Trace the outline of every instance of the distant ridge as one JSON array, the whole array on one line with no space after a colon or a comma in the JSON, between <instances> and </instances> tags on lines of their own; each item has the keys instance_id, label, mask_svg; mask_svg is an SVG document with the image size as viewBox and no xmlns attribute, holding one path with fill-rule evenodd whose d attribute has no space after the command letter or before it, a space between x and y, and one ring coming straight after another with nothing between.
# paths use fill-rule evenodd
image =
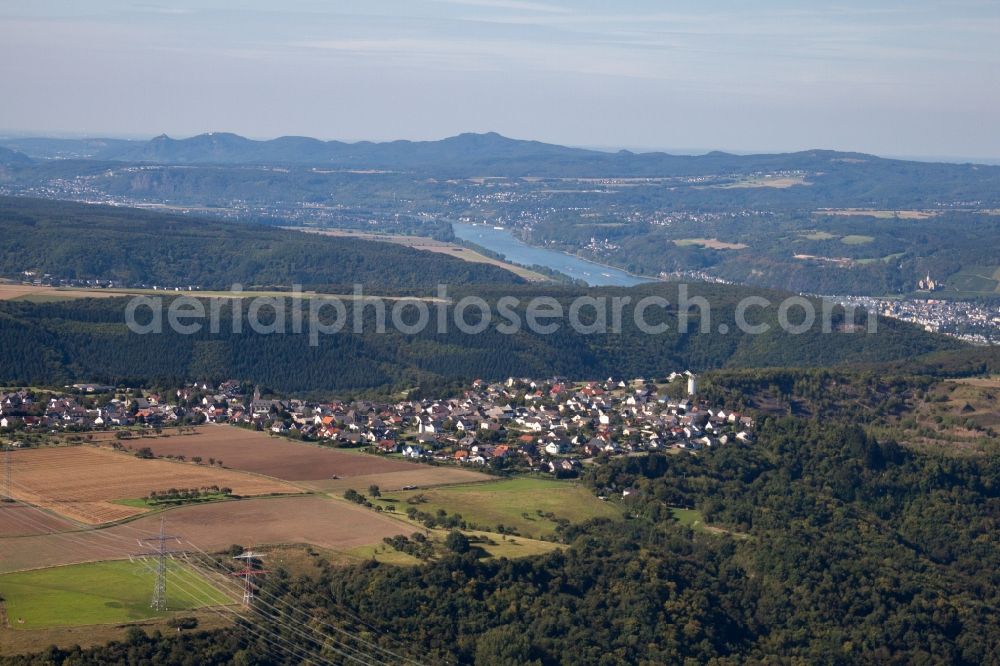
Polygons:
<instances>
[{"instance_id":1,"label":"distant ridge","mask_svg":"<svg viewBox=\"0 0 1000 666\"><path fill-rule=\"evenodd\" d=\"M694 176L709 173L746 173L797 170L828 173L849 171L859 178L873 178L882 167L898 170L967 175L970 169L1000 170L1000 167L928 163L888 159L862 153L815 149L791 153L743 155L714 151L701 155L676 155L663 152L637 153L625 150L609 152L506 137L496 133L465 133L435 141L342 142L290 135L268 140L253 140L230 132L211 132L179 140L162 134L148 141L101 139L53 139L35 138L0 141L0 145L39 159L73 159L171 165L276 165L348 170L377 170L420 173L429 177L510 176L595 177L633 177Z\"/></svg>"},{"instance_id":2,"label":"distant ridge","mask_svg":"<svg viewBox=\"0 0 1000 666\"><path fill-rule=\"evenodd\" d=\"M601 154L593 151L565 147L533 141L514 140L495 133L478 134L468 133L436 141L412 141L400 140L380 143L365 141L354 143L338 141L323 141L307 137L289 136L260 141L225 132L212 132L184 139L174 139L162 134L146 143L134 143L124 146L119 145L96 155L96 159L111 159L120 161L183 164L303 164L375 167L413 168L455 160L459 161L563 157L582 157Z\"/></svg>"},{"instance_id":3,"label":"distant ridge","mask_svg":"<svg viewBox=\"0 0 1000 666\"><path fill-rule=\"evenodd\" d=\"M32 160L26 155L18 151L3 147L0 147L0 166L25 166L31 164Z\"/></svg>"}]
</instances>

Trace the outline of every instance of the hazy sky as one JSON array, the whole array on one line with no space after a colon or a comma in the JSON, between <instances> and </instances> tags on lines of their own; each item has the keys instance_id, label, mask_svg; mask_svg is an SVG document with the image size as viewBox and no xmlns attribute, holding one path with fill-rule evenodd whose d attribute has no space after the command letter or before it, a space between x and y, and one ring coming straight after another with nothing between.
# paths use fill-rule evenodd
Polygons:
<instances>
[{"instance_id":1,"label":"hazy sky","mask_svg":"<svg viewBox=\"0 0 1000 666\"><path fill-rule=\"evenodd\" d=\"M438 138L466 131L487 131L572 145L751 150L853 149L890 155L1000 157L1000 3L995 0L839 0L833 3L779 0L710 1L598 0L242 0L236 3L219 0L0 0L0 130L98 135L185 136L217 129L264 138L290 134L342 139Z\"/></svg>"}]
</instances>

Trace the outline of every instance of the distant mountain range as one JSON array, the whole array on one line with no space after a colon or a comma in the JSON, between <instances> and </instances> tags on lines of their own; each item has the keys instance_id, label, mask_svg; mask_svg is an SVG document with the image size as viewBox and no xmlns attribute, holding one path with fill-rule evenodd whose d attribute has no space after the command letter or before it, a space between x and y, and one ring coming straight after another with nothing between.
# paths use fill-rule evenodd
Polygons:
<instances>
[{"instance_id":1,"label":"distant mountain range","mask_svg":"<svg viewBox=\"0 0 1000 666\"><path fill-rule=\"evenodd\" d=\"M27 156L24 153L0 146L0 166L19 166L31 164L32 160Z\"/></svg>"},{"instance_id":2,"label":"distant mountain range","mask_svg":"<svg viewBox=\"0 0 1000 666\"><path fill-rule=\"evenodd\" d=\"M38 159L72 158L167 164L311 164L380 165L388 167L407 167L437 164L447 160L513 159L567 157L579 158L606 153L507 138L495 133L479 134L468 133L436 141L346 142L321 140L305 137L290 136L267 140L253 140L232 133L211 132L184 139L174 139L162 134L148 141L108 139L63 139L35 138L0 140L0 145Z\"/></svg>"},{"instance_id":3,"label":"distant mountain range","mask_svg":"<svg viewBox=\"0 0 1000 666\"><path fill-rule=\"evenodd\" d=\"M414 171L432 170L442 174L523 175L563 175L678 176L725 172L745 172L801 169L806 170L893 165L909 165L918 170L970 168L962 165L941 165L885 159L866 154L819 150L780 154L736 155L716 151L697 156L662 153L605 152L509 138L493 132L482 134L467 133L436 141L342 142L292 136L260 141L225 132L214 132L177 140L163 134L148 141L109 139L60 139L38 138L0 140L0 146L7 148L0 160L13 160L10 149L34 159L79 159L160 164L303 165L341 169L368 169Z\"/></svg>"}]
</instances>

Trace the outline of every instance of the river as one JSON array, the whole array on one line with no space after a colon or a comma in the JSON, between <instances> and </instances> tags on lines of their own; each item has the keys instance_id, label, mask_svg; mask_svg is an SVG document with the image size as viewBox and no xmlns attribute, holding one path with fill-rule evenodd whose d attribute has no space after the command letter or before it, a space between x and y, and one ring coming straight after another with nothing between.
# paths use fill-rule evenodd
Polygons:
<instances>
[{"instance_id":1,"label":"river","mask_svg":"<svg viewBox=\"0 0 1000 666\"><path fill-rule=\"evenodd\" d=\"M650 278L638 277L621 270L604 266L563 252L528 245L516 237L508 229L498 229L490 226L459 223L452 223L454 233L458 238L473 243L504 256L508 261L525 266L543 266L573 278L585 281L589 286L632 286L654 281Z\"/></svg>"}]
</instances>

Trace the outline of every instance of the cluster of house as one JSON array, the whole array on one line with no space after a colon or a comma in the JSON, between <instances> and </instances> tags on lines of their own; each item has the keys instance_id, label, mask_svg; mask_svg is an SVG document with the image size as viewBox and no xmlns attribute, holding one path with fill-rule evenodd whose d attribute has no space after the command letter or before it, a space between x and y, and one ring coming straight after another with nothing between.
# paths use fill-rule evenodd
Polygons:
<instances>
[{"instance_id":1,"label":"cluster of house","mask_svg":"<svg viewBox=\"0 0 1000 666\"><path fill-rule=\"evenodd\" d=\"M101 400L94 396L83 396L71 394L41 395L24 389L8 393L0 393L0 429L53 431L78 431L137 425L156 426L179 422L186 411L175 404L169 404L156 393ZM101 391L113 391L115 387L101 387Z\"/></svg>"},{"instance_id":2,"label":"cluster of house","mask_svg":"<svg viewBox=\"0 0 1000 666\"><path fill-rule=\"evenodd\" d=\"M668 397L663 385L638 379L576 382L511 378L504 382L476 381L456 398L389 401L316 402L293 399L262 399L258 391L247 397L240 382L229 381L211 389L207 384L193 384L177 390L169 401L156 394L117 396L89 408L66 396L51 397L35 423L22 416L24 425L105 427L139 424L154 425L208 422L249 426L274 433L346 447L366 447L376 453L459 464L521 467L558 474L572 474L587 459L645 451L676 449L692 450L753 440L754 419L744 414L715 408L697 399L697 382L691 373L673 374L667 380L687 391L683 397ZM27 391L3 396L3 406L12 405L31 399Z\"/></svg>"}]
</instances>

